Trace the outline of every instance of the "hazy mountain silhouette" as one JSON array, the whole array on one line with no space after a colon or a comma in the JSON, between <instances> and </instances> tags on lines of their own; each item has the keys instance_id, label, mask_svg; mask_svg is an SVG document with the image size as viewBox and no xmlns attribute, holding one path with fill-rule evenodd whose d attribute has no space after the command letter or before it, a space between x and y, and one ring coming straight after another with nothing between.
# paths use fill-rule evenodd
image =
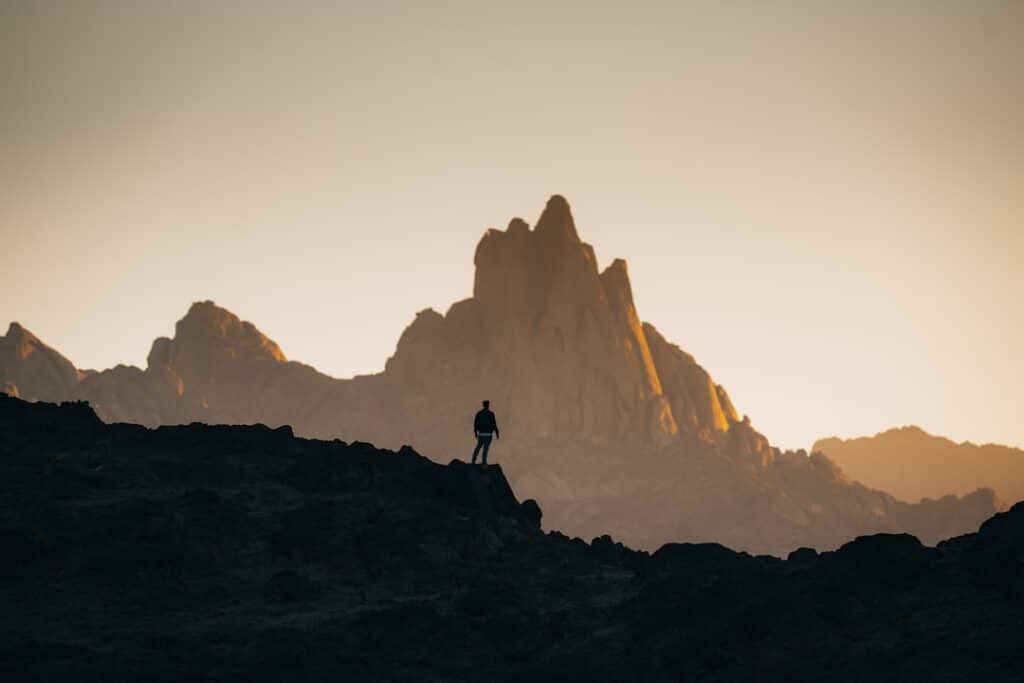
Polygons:
<instances>
[{"instance_id":1,"label":"hazy mountain silhouette","mask_svg":"<svg viewBox=\"0 0 1024 683\"><path fill-rule=\"evenodd\" d=\"M881 432L873 436L845 440L835 437L820 440L815 443L814 450L823 452L836 462L851 478L873 487L881 488L904 500L915 501L925 497L935 498L950 494L963 494L981 487L993 488L1001 500L1012 502L1024 500L1024 450L995 444L956 443L944 437L934 436L914 425Z\"/></svg>"},{"instance_id":2,"label":"hazy mountain silhouette","mask_svg":"<svg viewBox=\"0 0 1024 683\"><path fill-rule=\"evenodd\" d=\"M778 451L737 412L724 389L688 354L664 339L635 309L626 264L618 259L601 273L593 248L580 240L567 201L552 196L534 228L515 218L505 230L488 230L476 247L474 296L453 304L444 316L432 310L421 311L399 340L382 373L339 381L286 358L279 348L250 324L210 302L196 303L176 326L174 337L155 340L145 370L124 366L83 377L69 393L90 402L103 420L153 425L198 422L291 425L296 433L308 437L358 439L393 448L409 443L434 460L468 459L474 445L469 424L481 398L490 398L501 421L503 437L490 459L502 464L517 492L542 502L548 526L586 537L609 533L638 547L653 549L668 541L716 541L740 549L781 554L800 546L833 548L862 533L906 530L931 543L975 528L999 507L991 490L912 506L852 482L825 456ZM66 395L36 395L53 401Z\"/></svg>"},{"instance_id":3,"label":"hazy mountain silhouette","mask_svg":"<svg viewBox=\"0 0 1024 683\"><path fill-rule=\"evenodd\" d=\"M736 553L716 544L668 544L653 554L634 551L603 535L590 543L539 530L543 511L532 501L518 503L500 467L475 468L457 460L443 467L407 448L384 452L364 443L299 440L286 428L193 425L157 428L102 423L85 404L36 404L0 396L0 679L7 681L351 680L368 681L936 681L1017 681L1024 663L1019 627L1024 614L1024 503L987 521L978 532L927 548L911 536L888 534L857 538L828 554L802 548L786 560Z\"/></svg>"}]
</instances>

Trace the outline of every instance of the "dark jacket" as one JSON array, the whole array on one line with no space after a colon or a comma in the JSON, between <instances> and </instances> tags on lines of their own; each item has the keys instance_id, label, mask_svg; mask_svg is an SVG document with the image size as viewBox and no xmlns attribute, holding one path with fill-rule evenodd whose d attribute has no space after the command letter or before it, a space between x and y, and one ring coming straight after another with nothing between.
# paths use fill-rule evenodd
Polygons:
<instances>
[{"instance_id":1,"label":"dark jacket","mask_svg":"<svg viewBox=\"0 0 1024 683\"><path fill-rule=\"evenodd\" d=\"M474 419L474 432L479 433L492 433L496 436L499 436L499 431L496 422L495 414L490 410L485 408L477 412Z\"/></svg>"}]
</instances>

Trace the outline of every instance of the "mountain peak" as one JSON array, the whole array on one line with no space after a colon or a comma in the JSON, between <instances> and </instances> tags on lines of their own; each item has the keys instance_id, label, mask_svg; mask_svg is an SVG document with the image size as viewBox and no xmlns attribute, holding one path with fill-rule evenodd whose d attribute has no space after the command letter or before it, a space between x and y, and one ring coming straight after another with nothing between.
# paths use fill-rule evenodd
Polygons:
<instances>
[{"instance_id":1,"label":"mountain peak","mask_svg":"<svg viewBox=\"0 0 1024 683\"><path fill-rule=\"evenodd\" d=\"M206 327L210 325L229 325L238 320L237 316L226 309L218 306L213 300L194 301L186 314L176 325L188 329Z\"/></svg>"},{"instance_id":2,"label":"mountain peak","mask_svg":"<svg viewBox=\"0 0 1024 683\"><path fill-rule=\"evenodd\" d=\"M549 199L532 231L526 221L518 217L511 219L505 231L492 228L486 231L478 244L474 258L476 269L474 283L474 297L505 310L531 309L536 313L545 307L549 291L556 287L559 281L564 283L576 277L594 280L590 284L598 288L596 266L592 248L580 240L568 202L561 195L553 195ZM577 282L566 287L577 290Z\"/></svg>"},{"instance_id":3,"label":"mountain peak","mask_svg":"<svg viewBox=\"0 0 1024 683\"><path fill-rule=\"evenodd\" d=\"M0 387L6 387L6 393L20 396L29 400L60 401L66 399L82 376L70 361L44 343L35 335L17 322L11 322L5 336L0 336Z\"/></svg>"},{"instance_id":4,"label":"mountain peak","mask_svg":"<svg viewBox=\"0 0 1024 683\"><path fill-rule=\"evenodd\" d=\"M38 341L37 337L19 323L13 320L9 325L6 336L8 339L13 340Z\"/></svg>"},{"instance_id":5,"label":"mountain peak","mask_svg":"<svg viewBox=\"0 0 1024 683\"><path fill-rule=\"evenodd\" d=\"M926 436L930 437L933 436L917 425L910 424L888 430L882 433L891 433L916 436Z\"/></svg>"},{"instance_id":6,"label":"mountain peak","mask_svg":"<svg viewBox=\"0 0 1024 683\"><path fill-rule=\"evenodd\" d=\"M232 312L216 305L213 301L208 300L193 303L186 315L176 325L174 342L197 342L227 349L235 356L264 357L280 362L286 362L286 357L277 344L262 333L250 322L242 320Z\"/></svg>"},{"instance_id":7,"label":"mountain peak","mask_svg":"<svg viewBox=\"0 0 1024 683\"><path fill-rule=\"evenodd\" d=\"M510 221L506 229L506 232L511 235L522 234L528 233L530 228L527 222L523 219L519 217L513 217Z\"/></svg>"},{"instance_id":8,"label":"mountain peak","mask_svg":"<svg viewBox=\"0 0 1024 683\"><path fill-rule=\"evenodd\" d=\"M621 307L633 307L633 296L626 261L618 257L599 275L609 300Z\"/></svg>"},{"instance_id":9,"label":"mountain peak","mask_svg":"<svg viewBox=\"0 0 1024 683\"><path fill-rule=\"evenodd\" d=\"M49 349L37 336L17 322L12 321L9 326L6 336L1 338L13 349L18 357L24 359L41 349Z\"/></svg>"},{"instance_id":10,"label":"mountain peak","mask_svg":"<svg viewBox=\"0 0 1024 683\"><path fill-rule=\"evenodd\" d=\"M538 235L550 238L555 237L576 243L580 241L575 225L574 220L569 203L563 196L556 194L550 197L535 227L535 231Z\"/></svg>"}]
</instances>

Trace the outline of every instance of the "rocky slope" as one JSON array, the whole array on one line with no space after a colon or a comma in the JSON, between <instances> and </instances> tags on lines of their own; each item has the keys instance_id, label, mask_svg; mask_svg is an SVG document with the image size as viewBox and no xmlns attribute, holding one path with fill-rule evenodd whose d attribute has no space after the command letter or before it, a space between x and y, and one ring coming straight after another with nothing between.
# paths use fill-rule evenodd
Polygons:
<instances>
[{"instance_id":1,"label":"rocky slope","mask_svg":"<svg viewBox=\"0 0 1024 683\"><path fill-rule=\"evenodd\" d=\"M540 530L541 509L531 501L518 502L498 466L473 468L463 463L436 464L408 448L388 452L363 443L295 439L288 428L194 425L148 429L134 425L102 423L85 404L48 405L0 396L0 679L7 681L351 680L370 681L670 681L675 680L900 681L1018 681L1024 658L1019 636L1024 613L1024 504L992 518L975 533L928 548L906 534L856 538L833 552L796 551L787 560L732 552L718 545L668 544L653 554L634 551L604 536L589 543Z\"/></svg>"},{"instance_id":2,"label":"rocky slope","mask_svg":"<svg viewBox=\"0 0 1024 683\"><path fill-rule=\"evenodd\" d=\"M945 438L932 435L917 427L910 426L889 430L872 436L845 440L834 437L815 442L814 450L823 452L840 466L850 477L871 487L880 488L904 500L915 501L925 497L936 498L951 494L962 495L982 487L993 488L1000 499L1011 503L1024 499L1024 450L995 444L977 445L969 442L957 443Z\"/></svg>"},{"instance_id":3,"label":"rocky slope","mask_svg":"<svg viewBox=\"0 0 1024 683\"><path fill-rule=\"evenodd\" d=\"M780 452L738 414L725 390L689 355L663 338L651 324L642 323L634 304L626 263L618 259L601 272L592 246L581 241L567 201L553 196L533 228L514 218L505 230L488 230L477 247L473 297L453 304L444 316L430 309L419 313L403 334L383 373L346 380L331 379L302 364L287 361L280 349L250 324L210 302L196 303L177 325L174 337L155 340L145 369L122 366L82 378L70 393L89 402L103 419L151 426L192 422L291 425L300 436L366 440L392 449L411 442L429 457L443 463L472 449L471 420L481 398L491 399L504 435L492 451L518 491L542 502L548 527L587 537L609 532L637 547L653 549L670 540L717 541L736 548L782 555L800 545L831 549L858 535L881 531L909 531L929 543L977 528L999 506L990 490L913 506L849 481L826 457Z\"/></svg>"}]
</instances>

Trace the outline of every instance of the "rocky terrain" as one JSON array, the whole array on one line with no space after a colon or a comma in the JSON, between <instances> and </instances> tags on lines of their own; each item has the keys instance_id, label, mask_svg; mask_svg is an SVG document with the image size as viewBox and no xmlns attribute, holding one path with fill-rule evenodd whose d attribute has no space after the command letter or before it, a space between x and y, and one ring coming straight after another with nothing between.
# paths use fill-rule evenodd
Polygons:
<instances>
[{"instance_id":1,"label":"rocky terrain","mask_svg":"<svg viewBox=\"0 0 1024 683\"><path fill-rule=\"evenodd\" d=\"M87 400L103 420L151 426L192 423L289 425L302 437L369 441L394 450L407 442L438 463L468 455L472 448L471 421L481 399L491 399L503 433L492 452L517 491L540 502L546 512L545 527L585 537L609 533L633 546L653 550L668 541L716 541L739 549L783 555L800 546L833 549L861 533L909 532L929 543L975 529L1001 506L990 489L911 504L851 481L825 456L776 450L735 408L728 395L694 359L638 317L625 262L617 259L600 271L593 247L580 240L568 202L554 195L533 227L514 218L505 230L489 229L476 247L474 296L452 305L447 312L421 311L403 334L383 373L341 381L302 364L288 361L280 348L251 324L210 302L196 303L176 326L174 336L154 341L145 369L123 366L97 373L83 373L18 325L0 343L0 383L30 400Z\"/></svg>"},{"instance_id":2,"label":"rocky terrain","mask_svg":"<svg viewBox=\"0 0 1024 683\"><path fill-rule=\"evenodd\" d=\"M868 486L882 489L903 500L914 501L927 497L936 498L951 494L962 495L983 487L993 489L1001 500L1011 503L1024 500L1024 450L996 444L957 443L946 438L932 435L914 425L890 430L872 436L844 440L834 437L815 442L814 450L823 452L852 478Z\"/></svg>"},{"instance_id":3,"label":"rocky terrain","mask_svg":"<svg viewBox=\"0 0 1024 683\"><path fill-rule=\"evenodd\" d=\"M288 427L187 425L152 429L126 424L104 424L86 404L50 405L0 396L0 679L6 681L354 680L367 681L743 681L1018 681L1024 662L1024 503L992 518L976 532L928 548L909 535L885 534L856 538L834 552L796 551L787 560L736 552L715 544L667 544L652 554L632 550L603 535L589 543L541 529L542 511L533 501L518 502L500 468L434 463L407 447L392 452L361 443L296 439Z\"/></svg>"}]
</instances>

